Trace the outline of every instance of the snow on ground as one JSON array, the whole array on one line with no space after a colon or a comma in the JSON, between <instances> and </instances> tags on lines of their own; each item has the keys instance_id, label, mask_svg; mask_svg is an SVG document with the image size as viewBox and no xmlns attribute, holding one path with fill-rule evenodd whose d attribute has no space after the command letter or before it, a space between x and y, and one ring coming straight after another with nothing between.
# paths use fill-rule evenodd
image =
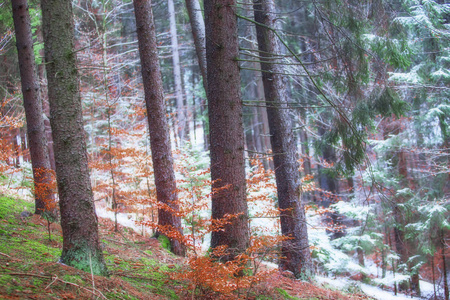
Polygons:
<instances>
[{"instance_id":1,"label":"snow on ground","mask_svg":"<svg viewBox=\"0 0 450 300\"><path fill-rule=\"evenodd\" d=\"M433 295L433 284L424 281L420 281L420 287L422 294L422 298L414 297L402 294L394 295L393 291L384 290L376 286L362 283L361 282L342 277L332 277L316 276L316 281L320 284L324 284L342 291L355 291L360 290L366 294L376 299L385 300L428 299ZM340 251L328 245L329 241L324 229L314 225L319 224L318 217L308 216L309 225L314 224L310 230L313 241L328 251L335 254L330 256L336 256L341 263L358 265L354 259L345 255L345 259L339 255ZM393 287L394 282L399 282L402 278L406 278L404 275L396 274L395 275L391 272L387 272L385 278L381 279L381 270L376 264L366 259L364 271L374 277L373 281L386 286ZM142 233L143 228L135 224L135 214L117 213L118 223L124 226L132 228L137 232ZM104 218L108 218L114 221L114 213L106 209L105 204L96 205L97 215ZM209 235L203 240L202 249L206 251L209 246L209 241L210 237ZM261 222L252 222L254 226L268 225L265 219L260 220L256 219ZM279 268L276 264L265 262L263 263L271 268ZM338 262L328 262L328 267L331 267ZM151 235L151 230L146 228L146 234ZM252 208L257 210L257 206Z\"/></svg>"},{"instance_id":2,"label":"snow on ground","mask_svg":"<svg viewBox=\"0 0 450 300\"><path fill-rule=\"evenodd\" d=\"M140 226L136 225L135 221L136 219L134 214L118 213L117 216L117 220L120 225L131 228L135 231L142 234L143 230L142 226ZM100 204L100 205L96 203L96 213L98 217L106 218L112 220L114 222L115 218L113 211L109 210L105 207L105 205ZM144 228L145 234L148 235L152 235L151 229L147 228Z\"/></svg>"},{"instance_id":3,"label":"snow on ground","mask_svg":"<svg viewBox=\"0 0 450 300\"><path fill-rule=\"evenodd\" d=\"M351 290L359 289L367 295L380 300L396 300L425 299L429 299L433 292L433 285L429 283L424 281L420 281L420 285L422 293L422 297L412 297L408 295L402 294L394 295L393 291L382 290L381 288L367 284L341 277L333 278L319 276L315 276L316 280L319 284L324 284L343 291L348 290L353 291Z\"/></svg>"}]
</instances>

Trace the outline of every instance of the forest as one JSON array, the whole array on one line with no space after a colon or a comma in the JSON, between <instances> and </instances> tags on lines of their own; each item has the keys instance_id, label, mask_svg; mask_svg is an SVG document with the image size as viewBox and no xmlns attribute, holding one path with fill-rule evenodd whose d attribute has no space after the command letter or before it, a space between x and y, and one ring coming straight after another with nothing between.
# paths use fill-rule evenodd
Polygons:
<instances>
[{"instance_id":1,"label":"forest","mask_svg":"<svg viewBox=\"0 0 450 300\"><path fill-rule=\"evenodd\" d=\"M441 0L0 0L0 287L0 298L13 299L436 299L449 300L450 236L450 0ZM34 264L41 269L17 269L13 266ZM32 253L19 247L35 244L40 241Z\"/></svg>"}]
</instances>

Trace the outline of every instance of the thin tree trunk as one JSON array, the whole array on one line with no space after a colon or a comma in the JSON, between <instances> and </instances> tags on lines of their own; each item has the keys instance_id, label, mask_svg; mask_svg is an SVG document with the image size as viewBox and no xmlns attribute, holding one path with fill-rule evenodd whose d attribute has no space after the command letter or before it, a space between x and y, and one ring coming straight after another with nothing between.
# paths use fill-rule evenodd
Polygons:
<instances>
[{"instance_id":1,"label":"thin tree trunk","mask_svg":"<svg viewBox=\"0 0 450 300\"><path fill-rule=\"evenodd\" d=\"M48 85L52 132L53 136L58 188L60 199L61 223L63 234L63 246L61 262L95 274L106 274L107 272L99 242L97 217L96 215L89 175L85 137L83 125L81 101L79 93L78 72L76 65L76 54L74 50L74 44L72 2L68 0L42 0L43 24Z\"/></svg>"},{"instance_id":2,"label":"thin tree trunk","mask_svg":"<svg viewBox=\"0 0 450 300\"><path fill-rule=\"evenodd\" d=\"M441 229L440 236L441 243L442 247L442 252L443 272L444 290L444 294L445 300L449 300L449 288L447 274L447 269L445 253L446 245L444 238L445 238L444 231L444 229Z\"/></svg>"},{"instance_id":3,"label":"thin tree trunk","mask_svg":"<svg viewBox=\"0 0 450 300\"><path fill-rule=\"evenodd\" d=\"M431 255L431 259L432 275L433 287L433 291L434 299L438 298L437 297L436 292L436 288L435 271L435 256L434 252L432 257Z\"/></svg>"},{"instance_id":4,"label":"thin tree trunk","mask_svg":"<svg viewBox=\"0 0 450 300\"><path fill-rule=\"evenodd\" d=\"M14 23L16 35L16 44L18 52L19 65L22 87L23 98L27 124L27 131L28 135L35 188L35 214L40 214L44 213L53 215L55 210L54 203L53 191L49 186L52 180L51 169L43 117L42 106L39 96L39 85L36 70L31 29L31 24L27 1L25 0L11 0L12 6Z\"/></svg>"},{"instance_id":5,"label":"thin tree trunk","mask_svg":"<svg viewBox=\"0 0 450 300\"><path fill-rule=\"evenodd\" d=\"M166 205L171 209L177 211L179 210L177 202L178 198L176 190L176 185L170 141L170 136L167 118L163 87L158 57L156 34L155 27L153 19L152 4L151 0L133 0L134 4L141 66L148 119L152 157L157 195L158 201ZM169 229L181 238L182 234L181 219L167 209L162 208L158 210L158 225L166 229ZM172 238L170 238L171 250L178 255L184 255L185 249L180 240Z\"/></svg>"},{"instance_id":6,"label":"thin tree trunk","mask_svg":"<svg viewBox=\"0 0 450 300\"><path fill-rule=\"evenodd\" d=\"M266 153L268 153L269 149L273 149L272 148L270 140L270 132L268 118L267 113L267 109L261 105L258 109L260 113L262 124L262 133L265 152ZM274 170L274 167L273 160L268 157L265 158L268 162L268 169ZM262 88L262 95L264 94L262 80L258 80L257 84L258 86L258 90ZM265 101L264 97L259 97L258 100L263 101ZM257 93L260 94L260 92Z\"/></svg>"},{"instance_id":7,"label":"thin tree trunk","mask_svg":"<svg viewBox=\"0 0 450 300\"><path fill-rule=\"evenodd\" d=\"M258 157L262 157L260 159L264 166L265 158L260 154L264 152L262 145L261 131L260 130L261 128L259 119L260 119L258 114L259 112L257 107L252 107L252 119L253 137L255 149Z\"/></svg>"},{"instance_id":8,"label":"thin tree trunk","mask_svg":"<svg viewBox=\"0 0 450 300\"><path fill-rule=\"evenodd\" d=\"M55 161L53 147L53 141L50 122L50 109L48 99L47 79L45 75L45 69L44 58L45 54L43 48L39 50L39 55L42 61L38 66L38 75L40 86L40 97L42 104L42 108L44 115L44 125L48 146L47 146L49 154L50 163L52 170L55 170ZM42 44L44 43L43 36L42 27L38 26L36 30L36 34L38 42Z\"/></svg>"},{"instance_id":9,"label":"thin tree trunk","mask_svg":"<svg viewBox=\"0 0 450 300\"><path fill-rule=\"evenodd\" d=\"M281 223L281 230L283 235L292 238L283 242L282 247L282 257L279 264L282 269L291 271L297 278L301 277L308 278L312 275L313 269L309 248L307 228L304 206L301 200L301 183L299 173L298 155L287 108L287 100L285 94L285 85L280 74L279 65L268 63L261 63L263 80L269 123L272 147L274 155L275 174L276 178L279 207L282 211L280 219ZM265 27L256 25L259 50L264 54L263 61L271 61L276 54L280 53L275 34ZM273 0L255 0L254 6L255 21L269 27L273 26L276 19L275 14L275 6Z\"/></svg>"},{"instance_id":10,"label":"thin tree trunk","mask_svg":"<svg viewBox=\"0 0 450 300\"><path fill-rule=\"evenodd\" d=\"M206 45L208 89L207 93L209 114L210 134L211 167L212 189L212 219L217 220L223 219L227 214L232 215L240 214L221 230L212 232L211 247L214 248L223 245L228 246L229 254L222 259L227 260L233 259L236 255L245 251L249 244L248 209L247 210L244 150L244 137L242 115L242 104L240 87L241 83L238 63L236 59L239 55L238 46L236 8L236 0L204 0L205 9Z\"/></svg>"},{"instance_id":11,"label":"thin tree trunk","mask_svg":"<svg viewBox=\"0 0 450 300\"><path fill-rule=\"evenodd\" d=\"M381 255L382 273L382 278L384 278L386 277L387 265L387 246L386 246L383 244L381 251ZM384 226L384 239L386 239L386 242L389 243L389 239L388 236L389 232L386 226ZM382 242L384 243L384 241Z\"/></svg>"},{"instance_id":12,"label":"thin tree trunk","mask_svg":"<svg viewBox=\"0 0 450 300\"><path fill-rule=\"evenodd\" d=\"M209 121L206 120L207 117L208 119L208 115L206 101L205 99L201 99L200 107L200 111L202 116L203 139L204 147L203 147L205 151L209 151L210 150L209 133Z\"/></svg>"},{"instance_id":13,"label":"thin tree trunk","mask_svg":"<svg viewBox=\"0 0 450 300\"><path fill-rule=\"evenodd\" d=\"M173 72L174 76L175 92L177 111L177 130L181 147L188 140L188 136L186 136L186 124L187 126L186 118L183 93L181 73L178 43L176 23L176 18L173 0L168 0L168 7L170 26L171 42L172 52Z\"/></svg>"},{"instance_id":14,"label":"thin tree trunk","mask_svg":"<svg viewBox=\"0 0 450 300\"><path fill-rule=\"evenodd\" d=\"M203 80L203 85L206 92L207 89L207 78L206 59L205 36L205 26L200 4L198 0L185 0L187 9L189 16L191 28L192 32L197 56L199 65Z\"/></svg>"},{"instance_id":15,"label":"thin tree trunk","mask_svg":"<svg viewBox=\"0 0 450 300\"><path fill-rule=\"evenodd\" d=\"M258 100L260 104L256 109L258 113L259 132L260 136L259 137L261 144L261 152L265 154L263 157L263 162L265 170L272 170L274 169L273 165L273 161L268 157L268 153L271 148L270 139L270 132L268 124L268 120L266 108L263 104L265 100L264 95L264 89L261 77L256 78L256 100Z\"/></svg>"}]
</instances>

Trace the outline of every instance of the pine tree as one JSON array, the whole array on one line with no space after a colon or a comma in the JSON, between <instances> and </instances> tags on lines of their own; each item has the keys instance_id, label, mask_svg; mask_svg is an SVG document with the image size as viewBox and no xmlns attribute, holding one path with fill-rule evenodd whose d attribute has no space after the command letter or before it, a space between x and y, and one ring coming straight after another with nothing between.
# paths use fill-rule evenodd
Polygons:
<instances>
[{"instance_id":1,"label":"pine tree","mask_svg":"<svg viewBox=\"0 0 450 300\"><path fill-rule=\"evenodd\" d=\"M244 157L244 137L242 115L242 103L240 87L240 78L238 60L238 50L236 4L236 0L205 0L205 7L206 49L208 88L207 93L210 129L211 171L212 187L212 219L221 219L229 215L235 216L231 223L225 226L224 230L212 232L211 247L228 246L228 255L223 257L224 260L231 260L238 254L243 252L249 246L249 232L246 196L245 164Z\"/></svg>"},{"instance_id":2,"label":"pine tree","mask_svg":"<svg viewBox=\"0 0 450 300\"><path fill-rule=\"evenodd\" d=\"M53 136L60 210L63 235L63 246L61 262L95 274L105 275L107 271L103 257L103 253L99 243L97 218L94 205L89 174L85 137L82 118L81 101L79 93L78 72L76 65L76 54L74 50L74 29L71 1L49 0L43 0L41 3L43 15L43 27L45 47L45 57L47 65L47 73L52 132Z\"/></svg>"},{"instance_id":3,"label":"pine tree","mask_svg":"<svg viewBox=\"0 0 450 300\"><path fill-rule=\"evenodd\" d=\"M181 219L175 214L178 210L176 184L166 115L166 111L163 87L158 57L155 26L153 20L153 15L150 0L133 0L134 5L139 46L139 51L141 59L141 70L144 83L144 89L149 127L151 149L157 195L157 199L163 206L158 212L158 218L159 232L167 232L169 231L178 232L179 237L170 239L171 249L176 255L184 255L184 248L181 242L180 236L182 236Z\"/></svg>"},{"instance_id":4,"label":"pine tree","mask_svg":"<svg viewBox=\"0 0 450 300\"><path fill-rule=\"evenodd\" d=\"M16 35L16 44L18 52L20 73L21 74L22 90L27 123L27 129L33 173L35 188L35 213L45 215L49 218L55 218L55 199L51 187L52 175L46 135L44 125L42 105L39 93L39 86L37 77L31 30L31 22L28 10L28 4L26 0L13 0L12 3L14 23Z\"/></svg>"},{"instance_id":5,"label":"pine tree","mask_svg":"<svg viewBox=\"0 0 450 300\"><path fill-rule=\"evenodd\" d=\"M312 265L309 247L304 205L301 200L302 190L300 178L297 149L292 130L287 103L285 85L282 78L280 65L276 65L280 52L276 35L269 29L275 22L275 6L273 0L255 1L254 6L255 22L260 23L256 27L258 42L258 47L260 52L262 73L270 132L277 188L279 208L281 209L280 221L282 234L290 239L283 242L281 251L280 268L291 271L296 277L309 277L312 273Z\"/></svg>"}]
</instances>

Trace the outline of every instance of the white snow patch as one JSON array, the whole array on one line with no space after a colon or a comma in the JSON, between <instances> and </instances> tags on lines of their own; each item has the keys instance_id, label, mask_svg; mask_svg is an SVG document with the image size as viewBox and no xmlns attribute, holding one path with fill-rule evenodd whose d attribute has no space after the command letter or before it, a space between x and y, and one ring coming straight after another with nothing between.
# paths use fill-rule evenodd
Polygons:
<instances>
[{"instance_id":1,"label":"white snow patch","mask_svg":"<svg viewBox=\"0 0 450 300\"><path fill-rule=\"evenodd\" d=\"M143 229L142 226L136 225L135 220L136 222L135 214L118 213L117 218L118 224L122 225L122 226L131 228L135 231L141 234L143 233ZM103 205L98 205L96 202L96 213L98 217L107 218L113 221L115 220L115 217L113 212L109 210ZM152 234L151 229L147 228L144 228L144 230L145 234L150 235Z\"/></svg>"},{"instance_id":2,"label":"white snow patch","mask_svg":"<svg viewBox=\"0 0 450 300\"><path fill-rule=\"evenodd\" d=\"M327 285L331 287L342 291L359 289L367 295L376 299L381 300L391 299L396 300L422 299L425 297L427 300L433 293L433 285L430 283L424 281L420 281L420 285L422 297L411 297L410 295L400 294L395 295L393 291L384 290L378 287L345 278L333 278L318 276L314 277L318 283L322 285Z\"/></svg>"}]
</instances>

